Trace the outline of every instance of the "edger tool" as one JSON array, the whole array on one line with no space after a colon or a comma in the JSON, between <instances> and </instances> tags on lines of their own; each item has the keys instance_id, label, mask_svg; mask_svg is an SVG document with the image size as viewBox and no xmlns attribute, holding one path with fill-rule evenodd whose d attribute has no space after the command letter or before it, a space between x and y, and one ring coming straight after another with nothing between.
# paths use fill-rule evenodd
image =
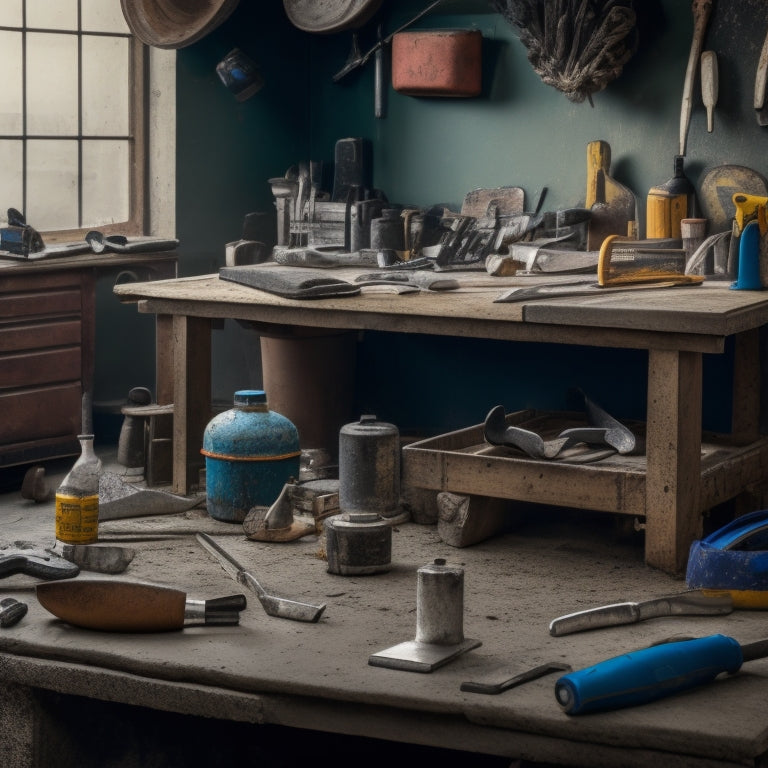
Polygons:
<instances>
[{"instance_id":1,"label":"edger tool","mask_svg":"<svg viewBox=\"0 0 768 768\"><path fill-rule=\"evenodd\" d=\"M223 549L209 536L203 533L198 533L196 537L198 541L220 564L225 571L234 579L254 592L268 615L300 621L309 622L317 622L326 608L325 604L318 606L268 594L251 572L246 570L228 553Z\"/></svg>"}]
</instances>

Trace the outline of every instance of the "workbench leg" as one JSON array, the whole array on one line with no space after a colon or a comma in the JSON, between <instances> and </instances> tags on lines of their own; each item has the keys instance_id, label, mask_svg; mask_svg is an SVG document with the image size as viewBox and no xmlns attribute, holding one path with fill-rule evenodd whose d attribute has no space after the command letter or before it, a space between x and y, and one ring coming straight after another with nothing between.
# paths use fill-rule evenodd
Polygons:
<instances>
[{"instance_id":1,"label":"workbench leg","mask_svg":"<svg viewBox=\"0 0 768 768\"><path fill-rule=\"evenodd\" d=\"M156 403L163 405L173 404L174 390L173 363L173 317L169 315L156 315L156 357L155 361L156 371L155 379L156 397Z\"/></svg>"},{"instance_id":2,"label":"workbench leg","mask_svg":"<svg viewBox=\"0 0 768 768\"><path fill-rule=\"evenodd\" d=\"M702 524L700 505L702 410L702 353L649 350L646 452L647 462L646 495L645 559L647 564L675 575L684 573L691 541L701 536Z\"/></svg>"},{"instance_id":3,"label":"workbench leg","mask_svg":"<svg viewBox=\"0 0 768 768\"><path fill-rule=\"evenodd\" d=\"M174 392L173 445L173 491L179 494L186 495L199 487L199 471L205 465L201 452L204 429L211 417L211 319L174 315L173 320L173 370Z\"/></svg>"}]
</instances>

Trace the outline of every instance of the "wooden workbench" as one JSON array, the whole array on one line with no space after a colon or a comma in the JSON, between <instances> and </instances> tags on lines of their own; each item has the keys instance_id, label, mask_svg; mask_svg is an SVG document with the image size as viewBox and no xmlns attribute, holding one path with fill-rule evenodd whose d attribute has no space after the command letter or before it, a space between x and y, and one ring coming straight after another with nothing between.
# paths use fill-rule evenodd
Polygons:
<instances>
[{"instance_id":1,"label":"wooden workbench","mask_svg":"<svg viewBox=\"0 0 768 768\"><path fill-rule=\"evenodd\" d=\"M487 288L397 295L366 289L358 296L303 301L288 299L207 275L182 279L118 286L114 290L122 300L138 302L140 312L157 314L159 340L158 402L174 402L174 491L184 494L196 484L203 430L210 416L210 328L214 319L229 318L247 321L263 333L287 333L300 328L359 329L518 341L648 350L648 390L645 458L631 473L620 467L596 469L597 493L592 497L583 482L576 488L559 474L568 470L537 464L538 488L557 487L562 505L645 516L647 563L674 574L684 570L690 542L701 533L701 512L763 481L768 460L768 440L759 434L760 391L759 330L768 320L768 294L733 290L724 282L709 282L697 287L646 289L598 296L538 299L524 303L497 303L493 301L509 284L532 284L537 278L488 278ZM702 355L723 353L729 336L736 338L731 434L713 446L702 462ZM508 488L488 488L487 494L529 499L532 483L519 479L531 470L530 462L520 461L518 477L510 476ZM446 473L417 481L427 488L466 491L445 483ZM334 271L334 276L351 279L353 272ZM404 466L404 482L414 475Z\"/></svg>"}]
</instances>

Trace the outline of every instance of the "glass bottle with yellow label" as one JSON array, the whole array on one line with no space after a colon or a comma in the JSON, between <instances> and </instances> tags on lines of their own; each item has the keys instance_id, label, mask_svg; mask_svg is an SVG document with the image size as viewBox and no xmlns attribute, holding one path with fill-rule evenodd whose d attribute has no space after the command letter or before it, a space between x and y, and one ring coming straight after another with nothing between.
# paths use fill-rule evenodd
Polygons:
<instances>
[{"instance_id":1,"label":"glass bottle with yellow label","mask_svg":"<svg viewBox=\"0 0 768 768\"><path fill-rule=\"evenodd\" d=\"M66 543L88 544L98 540L99 490L99 479L102 472L102 462L95 453L93 444L94 434L82 434L77 436L81 446L81 454L56 491L55 502L55 518L56 540Z\"/></svg>"}]
</instances>

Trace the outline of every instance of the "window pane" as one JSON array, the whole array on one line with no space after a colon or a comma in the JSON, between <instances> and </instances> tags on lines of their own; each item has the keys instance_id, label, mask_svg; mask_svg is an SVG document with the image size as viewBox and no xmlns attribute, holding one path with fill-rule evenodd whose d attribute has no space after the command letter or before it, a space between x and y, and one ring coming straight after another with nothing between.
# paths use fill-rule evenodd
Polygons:
<instances>
[{"instance_id":1,"label":"window pane","mask_svg":"<svg viewBox=\"0 0 768 768\"><path fill-rule=\"evenodd\" d=\"M29 140L27 152L27 165L29 210L25 212L28 223L39 230L48 230L70 228L78 221L78 155L77 142L73 140Z\"/></svg>"},{"instance_id":2,"label":"window pane","mask_svg":"<svg viewBox=\"0 0 768 768\"><path fill-rule=\"evenodd\" d=\"M0 141L0 167L2 171L0 175L0 201L2 201L2 209L0 209L0 216L4 219L7 208L12 207L19 209L23 206L23 188L22 184L23 158L22 141Z\"/></svg>"},{"instance_id":3,"label":"window pane","mask_svg":"<svg viewBox=\"0 0 768 768\"><path fill-rule=\"evenodd\" d=\"M3 86L0 90L0 134L21 134L23 129L22 110L22 40L21 33L0 31L0 70L3 74Z\"/></svg>"},{"instance_id":4,"label":"window pane","mask_svg":"<svg viewBox=\"0 0 768 768\"><path fill-rule=\"evenodd\" d=\"M129 141L83 141L83 227L91 227L125 221L129 218L130 211L129 188Z\"/></svg>"},{"instance_id":5,"label":"window pane","mask_svg":"<svg viewBox=\"0 0 768 768\"><path fill-rule=\"evenodd\" d=\"M77 0L26 0L27 12L27 27L34 28L77 30Z\"/></svg>"},{"instance_id":6,"label":"window pane","mask_svg":"<svg viewBox=\"0 0 768 768\"><path fill-rule=\"evenodd\" d=\"M0 25L5 26L21 27L22 23L22 0L3 0L0 3Z\"/></svg>"},{"instance_id":7,"label":"window pane","mask_svg":"<svg viewBox=\"0 0 768 768\"><path fill-rule=\"evenodd\" d=\"M82 117L84 135L127 135L129 131L129 41L125 38L101 37L84 36L82 60L83 68Z\"/></svg>"},{"instance_id":8,"label":"window pane","mask_svg":"<svg viewBox=\"0 0 768 768\"><path fill-rule=\"evenodd\" d=\"M130 31L122 12L120 0L82 0L82 30L89 31L124 33L129 35Z\"/></svg>"},{"instance_id":9,"label":"window pane","mask_svg":"<svg viewBox=\"0 0 768 768\"><path fill-rule=\"evenodd\" d=\"M27 131L33 135L78 135L77 82L77 40L75 36L58 34L30 33L27 37L27 66L28 70L27 89Z\"/></svg>"}]
</instances>

